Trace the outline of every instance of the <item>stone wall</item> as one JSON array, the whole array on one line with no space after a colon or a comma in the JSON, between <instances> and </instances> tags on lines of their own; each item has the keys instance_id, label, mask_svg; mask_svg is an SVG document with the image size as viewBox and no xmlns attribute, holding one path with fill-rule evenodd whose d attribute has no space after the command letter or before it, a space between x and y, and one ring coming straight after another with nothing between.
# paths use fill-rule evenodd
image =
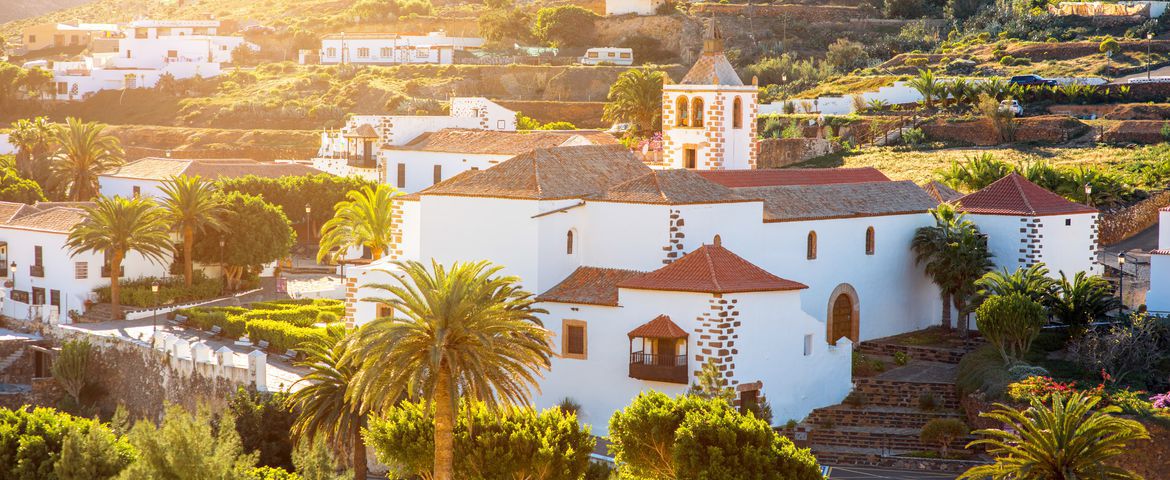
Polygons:
<instances>
[{"instance_id":1,"label":"stone wall","mask_svg":"<svg viewBox=\"0 0 1170 480\"><path fill-rule=\"evenodd\" d=\"M1170 427L1153 421L1142 421L1151 436L1150 440L1139 441L1127 448L1128 453L1110 462L1134 472L1149 480L1167 478L1167 465L1170 465Z\"/></svg>"},{"instance_id":2,"label":"stone wall","mask_svg":"<svg viewBox=\"0 0 1170 480\"><path fill-rule=\"evenodd\" d=\"M799 163L832 153L836 150L831 142L822 138L789 138L787 139L764 139L759 142L759 163L758 168L779 168Z\"/></svg>"},{"instance_id":3,"label":"stone wall","mask_svg":"<svg viewBox=\"0 0 1170 480\"><path fill-rule=\"evenodd\" d=\"M1122 241L1158 223L1159 217L1159 210L1170 205L1170 191L1162 191L1155 193L1148 198L1136 204L1121 210L1102 214L1099 226L1101 245L1111 245Z\"/></svg>"},{"instance_id":4,"label":"stone wall","mask_svg":"<svg viewBox=\"0 0 1170 480\"><path fill-rule=\"evenodd\" d=\"M1064 116L1043 116L1023 118L1016 120L1015 142L1026 142L1056 144L1065 142L1088 131L1089 127L1080 121ZM982 146L996 145L1004 143L989 120L983 119L950 122L942 119L938 119L920 126L927 137L933 140Z\"/></svg>"},{"instance_id":5,"label":"stone wall","mask_svg":"<svg viewBox=\"0 0 1170 480\"><path fill-rule=\"evenodd\" d=\"M1168 139L1162 132L1163 128L1170 128L1170 121L1162 120L1124 120L1115 123L1103 132L1102 141L1110 143L1125 143L1154 144L1164 142Z\"/></svg>"}]
</instances>

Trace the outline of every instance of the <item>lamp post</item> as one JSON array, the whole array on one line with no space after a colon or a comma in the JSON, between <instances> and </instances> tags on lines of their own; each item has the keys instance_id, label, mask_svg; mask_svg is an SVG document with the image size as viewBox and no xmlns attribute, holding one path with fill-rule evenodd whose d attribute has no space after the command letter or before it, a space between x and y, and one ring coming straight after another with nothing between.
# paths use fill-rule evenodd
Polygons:
<instances>
[{"instance_id":1,"label":"lamp post","mask_svg":"<svg viewBox=\"0 0 1170 480\"><path fill-rule=\"evenodd\" d=\"M306 241L311 242L313 237L312 233L311 210L311 205L307 203L305 206L306 222Z\"/></svg>"},{"instance_id":2,"label":"lamp post","mask_svg":"<svg viewBox=\"0 0 1170 480\"><path fill-rule=\"evenodd\" d=\"M153 343L154 338L153 334L157 334L157 318L159 305L158 294L160 286L159 282L156 280L151 283L151 290L153 295L154 301L154 309L152 317L152 343Z\"/></svg>"},{"instance_id":3,"label":"lamp post","mask_svg":"<svg viewBox=\"0 0 1170 480\"><path fill-rule=\"evenodd\" d=\"M1151 80L1150 64L1151 66L1151 45L1154 34L1151 30L1151 32L1147 33L1147 55L1146 60L1147 80Z\"/></svg>"},{"instance_id":4,"label":"lamp post","mask_svg":"<svg viewBox=\"0 0 1170 480\"><path fill-rule=\"evenodd\" d=\"M15 282L17 263L13 260L10 265L9 275L12 283L12 287L9 296L10 302L13 308L12 311L12 317L15 317L15 300L12 296L11 292L15 292L16 286Z\"/></svg>"},{"instance_id":5,"label":"lamp post","mask_svg":"<svg viewBox=\"0 0 1170 480\"><path fill-rule=\"evenodd\" d=\"M221 278L222 288L221 295L226 294L228 290L227 279L227 275L225 266L224 261L224 254L226 241L222 236L219 241L220 253L220 260L219 265L221 269Z\"/></svg>"},{"instance_id":6,"label":"lamp post","mask_svg":"<svg viewBox=\"0 0 1170 480\"><path fill-rule=\"evenodd\" d=\"M1092 206L1092 200L1091 195L1093 190L1092 185L1088 183L1084 185L1084 189L1086 201L1087 206Z\"/></svg>"},{"instance_id":7,"label":"lamp post","mask_svg":"<svg viewBox=\"0 0 1170 480\"><path fill-rule=\"evenodd\" d=\"M1123 252L1118 254L1117 258L1119 270L1119 295L1120 299L1118 313L1118 319L1120 320L1125 308L1124 286L1125 274L1124 267L1126 260L1125 253Z\"/></svg>"}]
</instances>

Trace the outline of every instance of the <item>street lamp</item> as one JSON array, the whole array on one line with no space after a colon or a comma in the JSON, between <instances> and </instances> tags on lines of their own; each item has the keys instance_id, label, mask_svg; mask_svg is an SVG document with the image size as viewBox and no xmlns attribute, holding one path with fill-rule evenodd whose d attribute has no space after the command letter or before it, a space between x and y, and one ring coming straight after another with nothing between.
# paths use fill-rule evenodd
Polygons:
<instances>
[{"instance_id":1,"label":"street lamp","mask_svg":"<svg viewBox=\"0 0 1170 480\"><path fill-rule=\"evenodd\" d=\"M311 211L311 205L307 203L305 207L306 221L306 241L311 242L313 236L312 232Z\"/></svg>"},{"instance_id":2,"label":"street lamp","mask_svg":"<svg viewBox=\"0 0 1170 480\"><path fill-rule=\"evenodd\" d=\"M151 283L151 290L153 295L154 301L154 309L152 317L152 334L156 334L157 332L157 319L159 303L158 298L158 294L160 286L159 282L156 280ZM152 344L154 338L152 335Z\"/></svg>"},{"instance_id":3,"label":"street lamp","mask_svg":"<svg viewBox=\"0 0 1170 480\"><path fill-rule=\"evenodd\" d=\"M1120 299L1118 313L1119 320L1120 320L1125 307L1124 288L1125 273L1124 268L1126 257L1124 252L1118 254L1117 258L1119 270L1119 295Z\"/></svg>"},{"instance_id":4,"label":"street lamp","mask_svg":"<svg viewBox=\"0 0 1170 480\"><path fill-rule=\"evenodd\" d=\"M1085 183L1084 188L1085 196L1087 205L1092 206L1092 200L1091 196L1093 188L1091 184Z\"/></svg>"},{"instance_id":5,"label":"street lamp","mask_svg":"<svg viewBox=\"0 0 1170 480\"><path fill-rule=\"evenodd\" d=\"M11 291L15 291L16 287L15 281L17 264L15 261L12 261L10 265L9 275L12 283ZM15 300L10 292L9 295L13 309L12 312L12 316L15 317Z\"/></svg>"},{"instance_id":6,"label":"street lamp","mask_svg":"<svg viewBox=\"0 0 1170 480\"><path fill-rule=\"evenodd\" d=\"M1147 80L1151 80L1150 66L1151 48L1152 40L1155 34L1151 31L1152 32L1147 33L1147 53L1146 60Z\"/></svg>"}]
</instances>

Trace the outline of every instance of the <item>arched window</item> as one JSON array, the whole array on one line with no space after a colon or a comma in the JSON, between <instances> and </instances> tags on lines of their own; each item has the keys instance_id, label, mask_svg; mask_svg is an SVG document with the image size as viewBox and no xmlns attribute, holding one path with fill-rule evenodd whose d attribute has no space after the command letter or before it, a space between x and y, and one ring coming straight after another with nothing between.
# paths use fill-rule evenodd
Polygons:
<instances>
[{"instance_id":1,"label":"arched window","mask_svg":"<svg viewBox=\"0 0 1170 480\"><path fill-rule=\"evenodd\" d=\"M732 120L733 128L738 129L742 128L743 124L743 108L741 98L737 96L733 101L732 116Z\"/></svg>"},{"instance_id":2,"label":"arched window","mask_svg":"<svg viewBox=\"0 0 1170 480\"><path fill-rule=\"evenodd\" d=\"M809 231L807 238L807 259L812 260L817 258L817 235L815 231Z\"/></svg>"},{"instance_id":3,"label":"arched window","mask_svg":"<svg viewBox=\"0 0 1170 480\"><path fill-rule=\"evenodd\" d=\"M875 232L873 226L867 228L866 235L866 242L865 246L867 255L873 255L875 251Z\"/></svg>"},{"instance_id":4,"label":"arched window","mask_svg":"<svg viewBox=\"0 0 1170 480\"><path fill-rule=\"evenodd\" d=\"M686 96L680 96L677 100L676 105L677 113L676 122L676 126L684 127L689 125L689 104Z\"/></svg>"},{"instance_id":5,"label":"arched window","mask_svg":"<svg viewBox=\"0 0 1170 480\"><path fill-rule=\"evenodd\" d=\"M566 253L571 256L574 252L574 230L568 230L566 238L567 243L566 246Z\"/></svg>"},{"instance_id":6,"label":"arched window","mask_svg":"<svg viewBox=\"0 0 1170 480\"><path fill-rule=\"evenodd\" d=\"M694 98L692 102L691 114L692 120L691 126L696 127L702 127L704 122L704 103L702 98Z\"/></svg>"}]
</instances>

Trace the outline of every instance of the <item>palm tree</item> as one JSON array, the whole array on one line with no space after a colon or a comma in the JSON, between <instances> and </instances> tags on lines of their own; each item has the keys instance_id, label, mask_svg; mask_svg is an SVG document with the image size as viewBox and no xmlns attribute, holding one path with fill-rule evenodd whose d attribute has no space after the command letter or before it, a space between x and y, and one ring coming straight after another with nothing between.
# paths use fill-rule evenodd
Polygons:
<instances>
[{"instance_id":1,"label":"palm tree","mask_svg":"<svg viewBox=\"0 0 1170 480\"><path fill-rule=\"evenodd\" d=\"M380 259L390 245L392 236L391 228L393 220L393 198L401 193L386 184L379 184L376 188L364 187L359 191L349 191L346 196L348 200L337 203L334 207L334 216L322 225L317 261L322 262L328 259L338 259L350 248L369 247L374 260Z\"/></svg>"},{"instance_id":2,"label":"palm tree","mask_svg":"<svg viewBox=\"0 0 1170 480\"><path fill-rule=\"evenodd\" d=\"M1112 295L1112 286L1103 278L1089 275L1085 272L1076 272L1071 283L1062 271L1061 279L1050 292L1046 302L1052 315L1068 326L1075 335L1094 321L1104 317L1110 312L1120 307L1120 301Z\"/></svg>"},{"instance_id":3,"label":"palm tree","mask_svg":"<svg viewBox=\"0 0 1170 480\"><path fill-rule=\"evenodd\" d=\"M629 70L621 74L610 88L607 98L609 102L604 106L603 120L610 122L629 122L635 126L637 132L645 135L654 130L662 109L662 96L663 84L668 78L664 72L647 68Z\"/></svg>"},{"instance_id":4,"label":"palm tree","mask_svg":"<svg viewBox=\"0 0 1170 480\"><path fill-rule=\"evenodd\" d=\"M1137 440L1150 439L1149 434L1141 424L1133 420L1119 418L1111 415L1121 411L1116 405L1093 410L1101 398L1076 392L1066 398L1061 394L1053 394L1051 406L1045 405L1040 399L1032 398L1030 407L1022 411L998 403L994 411L979 415L1003 423L1007 428L978 430L974 433L986 437L971 442L968 447L983 445L995 459L995 463L972 468L959 477L960 480L990 479L995 480L1067 480L1084 479L1121 480L1141 480L1140 476L1119 467L1108 465L1107 460L1126 452L1127 445Z\"/></svg>"},{"instance_id":5,"label":"palm tree","mask_svg":"<svg viewBox=\"0 0 1170 480\"><path fill-rule=\"evenodd\" d=\"M104 133L105 125L94 122L85 122L73 117L67 119L67 124L56 129L54 137L59 147L57 154L53 156L52 170L62 186L68 189L68 197L75 201L86 201L99 193L98 176L103 173L123 163L121 144L116 137Z\"/></svg>"},{"instance_id":6,"label":"palm tree","mask_svg":"<svg viewBox=\"0 0 1170 480\"><path fill-rule=\"evenodd\" d=\"M112 315L114 319L121 319L120 296L120 275L122 263L128 253L136 252L153 261L162 263L171 247L169 235L170 230L165 213L154 201L142 198L98 197L93 206L85 208L86 218L71 228L66 244L73 256L84 252L105 253L110 271Z\"/></svg>"},{"instance_id":7,"label":"palm tree","mask_svg":"<svg viewBox=\"0 0 1170 480\"><path fill-rule=\"evenodd\" d=\"M941 96L945 95L944 88L940 82L939 83L931 69L919 70L917 76L907 82L908 86L916 90L923 98L922 103L927 108L933 108L935 100Z\"/></svg>"},{"instance_id":8,"label":"palm tree","mask_svg":"<svg viewBox=\"0 0 1170 480\"><path fill-rule=\"evenodd\" d=\"M8 140L17 148L16 159L16 170L20 176L30 179L40 184L47 194L51 189L51 172L49 166L49 157L53 149L54 133L54 127L45 116L28 119L21 119L12 123Z\"/></svg>"},{"instance_id":9,"label":"palm tree","mask_svg":"<svg viewBox=\"0 0 1170 480\"><path fill-rule=\"evenodd\" d=\"M214 184L197 176L192 177L181 175L170 179L160 187L164 195L162 205L173 226L182 236L183 249L182 256L184 268L184 282L189 288L193 282L193 249L196 233L201 234L208 229L222 229L220 218L225 209L216 196Z\"/></svg>"},{"instance_id":10,"label":"palm tree","mask_svg":"<svg viewBox=\"0 0 1170 480\"><path fill-rule=\"evenodd\" d=\"M298 365L308 369L309 373L296 382L304 382L307 386L293 392L288 398L289 405L298 413L291 430L298 441L313 442L320 438L340 449L351 448L355 480L364 480L367 475L366 446L361 431L366 419L366 413L358 397L347 397L347 391L358 369L358 363L343 360L352 343L352 337L342 328L329 328L324 337L318 337L297 347L307 356Z\"/></svg>"},{"instance_id":11,"label":"palm tree","mask_svg":"<svg viewBox=\"0 0 1170 480\"><path fill-rule=\"evenodd\" d=\"M975 292L974 282L991 268L990 255L985 240L974 224L952 205L944 203L931 211L936 222L936 226L922 227L917 230L911 245L916 255L916 263L924 265L924 270L939 288L942 301L942 323L945 329L951 329L951 307L957 307L961 313L965 313L967 301ZM967 329L966 315L962 316L959 327L960 333L965 334Z\"/></svg>"},{"instance_id":12,"label":"palm tree","mask_svg":"<svg viewBox=\"0 0 1170 480\"><path fill-rule=\"evenodd\" d=\"M520 288L516 277L496 275L502 269L487 262L456 263L449 268L433 262L430 271L424 264L413 262L395 262L400 272L383 271L394 276L396 284L366 286L388 292L391 298L369 300L392 306L395 316L379 318L359 330L358 346L346 357L362 363L351 392L373 408L388 408L404 394L408 397L420 397L435 403L435 439L434 480L449 480L453 478L454 417L458 400L462 395L490 404L527 404L530 389L535 388L540 370L549 368L551 352L549 334L536 315L547 312L534 306L534 296Z\"/></svg>"},{"instance_id":13,"label":"palm tree","mask_svg":"<svg viewBox=\"0 0 1170 480\"><path fill-rule=\"evenodd\" d=\"M1049 271L1043 262L1023 268L1019 268L1012 272L1008 271L1006 267L1000 270L989 272L976 281L979 296L985 298L994 295L1006 296L1015 293L1019 293L1039 303L1046 303L1055 285L1055 281L1048 276Z\"/></svg>"}]
</instances>

